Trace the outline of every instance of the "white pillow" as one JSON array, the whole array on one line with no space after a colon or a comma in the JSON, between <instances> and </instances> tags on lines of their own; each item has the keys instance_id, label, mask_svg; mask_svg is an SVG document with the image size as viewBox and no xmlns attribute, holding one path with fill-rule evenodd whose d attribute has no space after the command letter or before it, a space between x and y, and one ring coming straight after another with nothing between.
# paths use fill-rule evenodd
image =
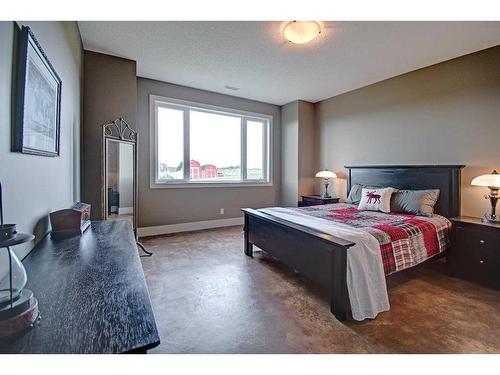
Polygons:
<instances>
[{"instance_id":1,"label":"white pillow","mask_svg":"<svg viewBox=\"0 0 500 375\"><path fill-rule=\"evenodd\" d=\"M360 210L380 211L386 213L390 213L390 206L391 196L394 190L393 188L389 187L387 188L380 188L376 189L364 188L362 190L361 199L358 208Z\"/></svg>"}]
</instances>

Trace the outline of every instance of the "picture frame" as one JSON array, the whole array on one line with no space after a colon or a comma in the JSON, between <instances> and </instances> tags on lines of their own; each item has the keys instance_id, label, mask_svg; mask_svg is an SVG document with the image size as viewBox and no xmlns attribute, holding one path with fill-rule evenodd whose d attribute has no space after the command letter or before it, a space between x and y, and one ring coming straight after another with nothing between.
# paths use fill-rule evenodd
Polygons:
<instances>
[{"instance_id":1,"label":"picture frame","mask_svg":"<svg viewBox=\"0 0 500 375\"><path fill-rule=\"evenodd\" d=\"M16 72L14 86L14 107L12 145L12 151L21 153L53 157L60 156L60 128L61 94L62 82L30 28L25 25L17 32L16 53Z\"/></svg>"}]
</instances>

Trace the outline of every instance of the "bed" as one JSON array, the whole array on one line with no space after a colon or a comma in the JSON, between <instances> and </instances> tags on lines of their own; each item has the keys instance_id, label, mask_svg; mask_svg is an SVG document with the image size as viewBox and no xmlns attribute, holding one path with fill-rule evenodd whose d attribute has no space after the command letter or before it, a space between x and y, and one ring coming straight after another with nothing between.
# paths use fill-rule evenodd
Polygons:
<instances>
[{"instance_id":1,"label":"bed","mask_svg":"<svg viewBox=\"0 0 500 375\"><path fill-rule=\"evenodd\" d=\"M312 212L304 212L297 209L270 208L261 210L244 209L245 229L244 251L247 256L253 256L253 244L310 279L328 288L330 292L331 313L340 321L346 320L350 309L355 320L376 317L357 312L363 307L367 296L373 310L381 312L388 310L387 292L382 290L380 284L385 285L385 275L413 266L424 260L440 254L448 247L447 231L449 223L447 219L460 215L460 177L461 165L412 165L408 166L347 166L347 191L355 184L416 190L433 189L440 189L439 198L434 208L435 218L413 220L410 216L370 213L366 219L370 225L359 224L359 218L355 207L344 204L306 208ZM399 230L409 221L424 231L427 221L433 221L432 226L438 229L435 236L437 243L426 245L427 256L416 259L384 259L384 242L372 243L378 239L370 231L379 219L381 225L387 224ZM360 284L362 290L361 306L357 300L357 288ZM324 216L335 217L336 225L330 225ZM374 248L378 249L375 255Z\"/></svg>"}]
</instances>

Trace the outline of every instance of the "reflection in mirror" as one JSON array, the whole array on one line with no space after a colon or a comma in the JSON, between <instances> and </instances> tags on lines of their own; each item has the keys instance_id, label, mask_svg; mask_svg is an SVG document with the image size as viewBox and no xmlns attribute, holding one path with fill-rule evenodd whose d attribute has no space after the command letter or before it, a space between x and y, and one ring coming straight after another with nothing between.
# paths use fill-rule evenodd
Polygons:
<instances>
[{"instance_id":1,"label":"reflection in mirror","mask_svg":"<svg viewBox=\"0 0 500 375\"><path fill-rule=\"evenodd\" d=\"M122 142L110 139L107 140L107 220L130 220L134 226L133 214L134 204L134 145L129 143Z\"/></svg>"}]
</instances>

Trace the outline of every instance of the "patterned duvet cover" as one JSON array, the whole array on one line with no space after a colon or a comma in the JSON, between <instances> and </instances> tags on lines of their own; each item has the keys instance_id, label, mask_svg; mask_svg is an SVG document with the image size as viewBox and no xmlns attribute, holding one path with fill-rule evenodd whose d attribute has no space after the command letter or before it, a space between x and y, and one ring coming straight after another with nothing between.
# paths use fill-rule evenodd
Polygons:
<instances>
[{"instance_id":1,"label":"patterned duvet cover","mask_svg":"<svg viewBox=\"0 0 500 375\"><path fill-rule=\"evenodd\" d=\"M342 223L369 233L379 241L384 273L388 275L416 265L435 255L444 251L450 247L449 234L451 222L443 216L437 215L426 217L409 214L393 213L386 214L381 212L358 210L356 205L340 203L334 204L296 208L290 209L307 215L328 220L333 222Z\"/></svg>"}]
</instances>

